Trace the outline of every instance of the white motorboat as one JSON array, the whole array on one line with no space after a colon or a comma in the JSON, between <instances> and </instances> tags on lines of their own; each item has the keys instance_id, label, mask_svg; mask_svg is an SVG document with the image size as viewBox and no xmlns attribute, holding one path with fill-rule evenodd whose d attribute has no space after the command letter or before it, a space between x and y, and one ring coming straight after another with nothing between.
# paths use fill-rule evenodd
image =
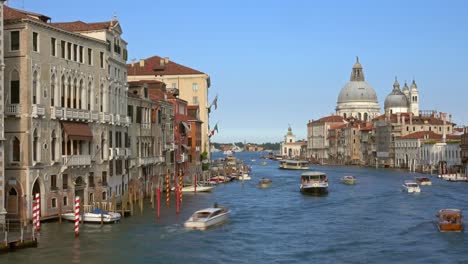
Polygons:
<instances>
[{"instance_id":1,"label":"white motorboat","mask_svg":"<svg viewBox=\"0 0 468 264\"><path fill-rule=\"evenodd\" d=\"M341 178L341 182L348 185L352 185L356 184L356 178L353 176L344 176Z\"/></svg>"},{"instance_id":2,"label":"white motorboat","mask_svg":"<svg viewBox=\"0 0 468 264\"><path fill-rule=\"evenodd\" d=\"M101 218L103 223L114 223L118 222L121 218L121 214L119 213L113 212L109 212L98 209L94 209L96 210L82 214L80 214L80 221L82 221L86 223L101 223ZM72 212L68 213L66 213L62 214L62 219L64 219L70 221L75 221L75 214Z\"/></svg>"},{"instance_id":3,"label":"white motorboat","mask_svg":"<svg viewBox=\"0 0 468 264\"><path fill-rule=\"evenodd\" d=\"M405 191L409 193L417 193L421 192L421 190L419 186L415 181L408 180L406 181L405 181L403 185L403 191Z\"/></svg>"},{"instance_id":4,"label":"white motorboat","mask_svg":"<svg viewBox=\"0 0 468 264\"><path fill-rule=\"evenodd\" d=\"M432 185L432 183L430 179L426 177L419 177L415 179L421 184L419 185L430 185L428 186Z\"/></svg>"},{"instance_id":5,"label":"white motorboat","mask_svg":"<svg viewBox=\"0 0 468 264\"><path fill-rule=\"evenodd\" d=\"M241 173L243 174L238 176L238 180L250 180L252 179L250 175L247 173Z\"/></svg>"},{"instance_id":6,"label":"white motorboat","mask_svg":"<svg viewBox=\"0 0 468 264\"><path fill-rule=\"evenodd\" d=\"M199 185L197 184L196 188L196 192L212 192L210 191L214 188L213 186L209 186ZM189 186L185 186L182 188L182 192L195 192L195 186L193 185L187 185Z\"/></svg>"},{"instance_id":7,"label":"white motorboat","mask_svg":"<svg viewBox=\"0 0 468 264\"><path fill-rule=\"evenodd\" d=\"M209 208L204 209L196 211L184 224L186 228L203 230L210 227L215 225L220 224L228 220L228 214L231 212L227 209L222 207L217 207L215 204L215 207Z\"/></svg>"}]
</instances>

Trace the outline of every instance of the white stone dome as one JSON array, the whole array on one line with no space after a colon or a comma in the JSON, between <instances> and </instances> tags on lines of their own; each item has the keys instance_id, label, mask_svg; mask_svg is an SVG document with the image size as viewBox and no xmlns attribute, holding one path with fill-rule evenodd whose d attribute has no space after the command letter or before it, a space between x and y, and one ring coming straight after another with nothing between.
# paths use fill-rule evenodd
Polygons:
<instances>
[{"instance_id":1,"label":"white stone dome","mask_svg":"<svg viewBox=\"0 0 468 264\"><path fill-rule=\"evenodd\" d=\"M365 81L350 81L343 87L338 97L338 104L342 103L355 102L365 102L378 103L378 101L376 93L372 86Z\"/></svg>"}]
</instances>

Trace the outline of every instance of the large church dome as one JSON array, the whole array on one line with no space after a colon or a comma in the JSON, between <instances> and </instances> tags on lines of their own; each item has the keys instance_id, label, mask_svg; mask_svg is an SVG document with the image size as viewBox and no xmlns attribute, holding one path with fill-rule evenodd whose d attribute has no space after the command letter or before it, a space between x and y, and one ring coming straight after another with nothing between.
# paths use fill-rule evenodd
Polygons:
<instances>
[{"instance_id":1,"label":"large church dome","mask_svg":"<svg viewBox=\"0 0 468 264\"><path fill-rule=\"evenodd\" d=\"M352 69L350 80L342 89L338 97L336 110L338 115L345 117L345 118L353 116L359 119L363 119L367 120L376 116L379 115L380 110L376 93L370 84L365 81L362 65L359 62L358 57Z\"/></svg>"}]
</instances>

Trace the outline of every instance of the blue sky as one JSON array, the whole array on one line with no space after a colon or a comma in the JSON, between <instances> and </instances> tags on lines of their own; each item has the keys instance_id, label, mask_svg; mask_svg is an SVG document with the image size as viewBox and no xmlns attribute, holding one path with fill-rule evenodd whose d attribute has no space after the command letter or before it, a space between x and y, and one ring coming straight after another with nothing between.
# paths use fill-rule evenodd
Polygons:
<instances>
[{"instance_id":1,"label":"blue sky","mask_svg":"<svg viewBox=\"0 0 468 264\"><path fill-rule=\"evenodd\" d=\"M8 6L46 14L51 17L53 22L81 20L87 22L106 21L117 15L124 31L124 37L129 43L129 58L139 59L159 55L209 74L211 78L210 99L219 94L218 108L210 117L212 127L218 121L219 133L212 138L216 142L240 141L257 142L274 142L282 140L289 123L299 138L306 138L306 125L309 119L317 119L334 111L338 94L349 78L355 56L359 56L367 80L376 90L382 109L385 97L391 90L395 75L402 84L415 78L420 92L420 109L434 109L452 114L455 123L468 126L468 26L468 1L305 1L247 0L225 1L214 0L184 1L173 0L169 1L140 0L134 1L111 0L77 1L49 0L8 0Z\"/></svg>"}]
</instances>

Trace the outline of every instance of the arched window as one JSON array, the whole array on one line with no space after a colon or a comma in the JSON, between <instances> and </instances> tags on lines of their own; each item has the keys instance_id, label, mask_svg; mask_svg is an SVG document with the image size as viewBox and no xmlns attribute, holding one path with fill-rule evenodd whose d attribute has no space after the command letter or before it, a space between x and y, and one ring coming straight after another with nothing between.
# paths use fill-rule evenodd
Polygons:
<instances>
[{"instance_id":1,"label":"arched window","mask_svg":"<svg viewBox=\"0 0 468 264\"><path fill-rule=\"evenodd\" d=\"M19 104L20 102L20 84L19 75L18 71L14 70L13 70L11 74L10 81L10 103L13 104Z\"/></svg>"},{"instance_id":2,"label":"arched window","mask_svg":"<svg viewBox=\"0 0 468 264\"><path fill-rule=\"evenodd\" d=\"M37 71L34 71L33 75L32 86L32 102L33 104L37 104L38 102L38 97L40 94L40 92L38 90L38 75Z\"/></svg>"},{"instance_id":3,"label":"arched window","mask_svg":"<svg viewBox=\"0 0 468 264\"><path fill-rule=\"evenodd\" d=\"M105 151L106 147L107 148L105 145L105 135L103 132L101 135L101 160L104 160L105 158L106 149Z\"/></svg>"},{"instance_id":4,"label":"arched window","mask_svg":"<svg viewBox=\"0 0 468 264\"><path fill-rule=\"evenodd\" d=\"M360 113L358 113L358 120L362 120L362 114Z\"/></svg>"},{"instance_id":5,"label":"arched window","mask_svg":"<svg viewBox=\"0 0 468 264\"><path fill-rule=\"evenodd\" d=\"M91 110L91 98L92 100L91 94L92 84L93 83L89 82L87 90L87 101L86 99L87 105L87 109L90 110Z\"/></svg>"},{"instance_id":6,"label":"arched window","mask_svg":"<svg viewBox=\"0 0 468 264\"><path fill-rule=\"evenodd\" d=\"M78 108L78 94L79 96L78 85L77 87L78 83L76 78L75 77L73 84L73 108Z\"/></svg>"},{"instance_id":7,"label":"arched window","mask_svg":"<svg viewBox=\"0 0 468 264\"><path fill-rule=\"evenodd\" d=\"M101 84L100 91L100 111L103 112L104 112L104 91L103 93L104 86L105 85Z\"/></svg>"},{"instance_id":8,"label":"arched window","mask_svg":"<svg viewBox=\"0 0 468 264\"><path fill-rule=\"evenodd\" d=\"M33 161L36 162L40 159L38 159L39 157L39 140L37 132L37 129L35 129L33 135Z\"/></svg>"},{"instance_id":9,"label":"arched window","mask_svg":"<svg viewBox=\"0 0 468 264\"><path fill-rule=\"evenodd\" d=\"M67 91L68 91L67 98L67 106L65 106L69 108L73 107L71 105L72 87L71 76L70 78L69 76L68 80Z\"/></svg>"},{"instance_id":10,"label":"arched window","mask_svg":"<svg viewBox=\"0 0 468 264\"><path fill-rule=\"evenodd\" d=\"M367 121L368 119L368 113L364 113L364 121Z\"/></svg>"},{"instance_id":11,"label":"arched window","mask_svg":"<svg viewBox=\"0 0 468 264\"><path fill-rule=\"evenodd\" d=\"M53 130L51 136L51 142L50 146L51 154L51 161L55 161L57 156L56 150L57 151L56 144L57 146L57 140L55 130Z\"/></svg>"},{"instance_id":12,"label":"arched window","mask_svg":"<svg viewBox=\"0 0 468 264\"><path fill-rule=\"evenodd\" d=\"M343 113L343 118L345 118L346 120L347 116L346 113Z\"/></svg>"},{"instance_id":13,"label":"arched window","mask_svg":"<svg viewBox=\"0 0 468 264\"><path fill-rule=\"evenodd\" d=\"M50 81L50 92L51 102L51 106L55 106L55 95L56 97L55 90L55 82L56 82L55 78L55 74L53 74Z\"/></svg>"},{"instance_id":14,"label":"arched window","mask_svg":"<svg viewBox=\"0 0 468 264\"><path fill-rule=\"evenodd\" d=\"M84 87L83 86L83 80L80 80L79 89L79 104L78 108L81 109L85 109L84 107L86 103L86 91Z\"/></svg>"},{"instance_id":15,"label":"arched window","mask_svg":"<svg viewBox=\"0 0 468 264\"><path fill-rule=\"evenodd\" d=\"M61 80L61 88L62 86L61 93L61 107L65 107L65 93L66 95L65 77L66 76L62 75Z\"/></svg>"},{"instance_id":16,"label":"arched window","mask_svg":"<svg viewBox=\"0 0 468 264\"><path fill-rule=\"evenodd\" d=\"M12 143L12 161L17 162L21 161L20 160L20 140L16 137L14 137Z\"/></svg>"}]
</instances>

